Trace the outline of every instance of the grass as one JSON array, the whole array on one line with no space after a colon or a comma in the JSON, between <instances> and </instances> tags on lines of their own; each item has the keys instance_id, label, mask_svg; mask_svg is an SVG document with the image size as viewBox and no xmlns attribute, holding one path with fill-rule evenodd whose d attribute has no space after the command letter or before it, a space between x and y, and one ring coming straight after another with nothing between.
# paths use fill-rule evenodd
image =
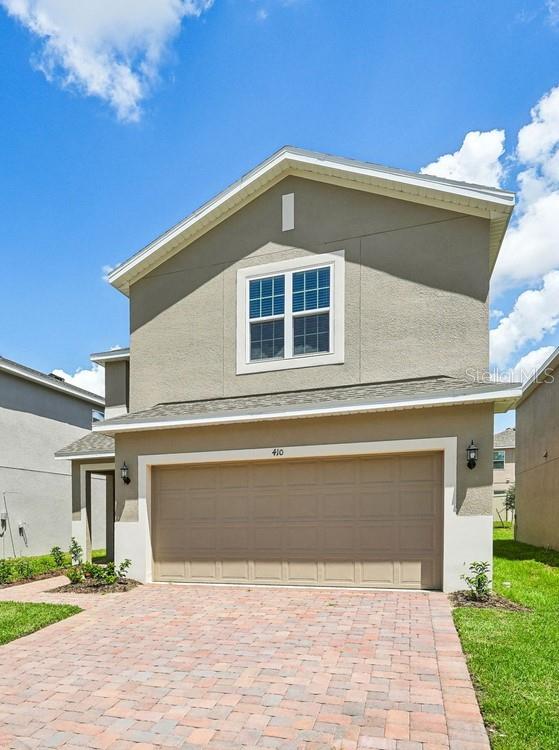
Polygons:
<instances>
[{"instance_id":1,"label":"grass","mask_svg":"<svg viewBox=\"0 0 559 750\"><path fill-rule=\"evenodd\" d=\"M79 607L67 605L36 603L0 602L0 646L13 640L36 631L46 626L64 619L81 611Z\"/></svg>"},{"instance_id":2,"label":"grass","mask_svg":"<svg viewBox=\"0 0 559 750\"><path fill-rule=\"evenodd\" d=\"M92 550L91 557L92 555L92 562L100 564L106 562L107 553L106 549L98 549L96 550Z\"/></svg>"},{"instance_id":3,"label":"grass","mask_svg":"<svg viewBox=\"0 0 559 750\"><path fill-rule=\"evenodd\" d=\"M454 611L454 616L475 684L485 721L490 730L492 746L495 750L557 750L559 746L559 600L559 552L514 542L510 526L503 529L499 523L494 530L494 588L497 593L533 609L530 613L507 612L487 609L459 608Z\"/></svg>"}]
</instances>

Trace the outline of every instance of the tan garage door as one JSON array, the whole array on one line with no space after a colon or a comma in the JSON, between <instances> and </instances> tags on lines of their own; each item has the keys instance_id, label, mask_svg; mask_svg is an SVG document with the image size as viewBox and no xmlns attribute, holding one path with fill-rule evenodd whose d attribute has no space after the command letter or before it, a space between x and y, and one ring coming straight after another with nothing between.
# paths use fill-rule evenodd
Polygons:
<instances>
[{"instance_id":1,"label":"tan garage door","mask_svg":"<svg viewBox=\"0 0 559 750\"><path fill-rule=\"evenodd\" d=\"M422 588L441 588L442 464L440 453L392 456L204 465L156 468L153 472L152 518L153 522L154 578L162 581L254 583Z\"/></svg>"}]
</instances>

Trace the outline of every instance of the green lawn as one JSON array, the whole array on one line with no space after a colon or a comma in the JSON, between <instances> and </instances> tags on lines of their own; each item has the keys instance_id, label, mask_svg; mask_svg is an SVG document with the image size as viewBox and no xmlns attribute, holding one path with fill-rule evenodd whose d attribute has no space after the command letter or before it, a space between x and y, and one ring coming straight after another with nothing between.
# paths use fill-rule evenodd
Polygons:
<instances>
[{"instance_id":1,"label":"green lawn","mask_svg":"<svg viewBox=\"0 0 559 750\"><path fill-rule=\"evenodd\" d=\"M15 582L24 581L34 576L54 571L58 569L51 555L47 554L46 555L16 558L0 559L0 583ZM64 555L64 565L67 566L71 565L70 555L66 553Z\"/></svg>"},{"instance_id":2,"label":"green lawn","mask_svg":"<svg viewBox=\"0 0 559 750\"><path fill-rule=\"evenodd\" d=\"M455 620L476 686L482 710L495 750L557 750L559 746L559 553L514 542L511 529L497 526L494 532L494 587L496 592L531 608L531 613L504 612L460 607L453 612Z\"/></svg>"},{"instance_id":3,"label":"green lawn","mask_svg":"<svg viewBox=\"0 0 559 750\"><path fill-rule=\"evenodd\" d=\"M67 605L35 603L0 602L0 645L36 631L46 626L64 619L81 611L80 607Z\"/></svg>"}]
</instances>

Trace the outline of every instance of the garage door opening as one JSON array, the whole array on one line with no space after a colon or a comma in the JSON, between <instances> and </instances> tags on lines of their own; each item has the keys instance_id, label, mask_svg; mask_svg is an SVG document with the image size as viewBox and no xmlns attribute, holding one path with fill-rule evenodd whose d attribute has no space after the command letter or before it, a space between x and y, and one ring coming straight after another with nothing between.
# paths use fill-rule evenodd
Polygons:
<instances>
[{"instance_id":1,"label":"garage door opening","mask_svg":"<svg viewBox=\"0 0 559 750\"><path fill-rule=\"evenodd\" d=\"M344 586L435 589L442 587L442 453L392 455L188 465L152 468L152 533L155 581Z\"/></svg>"}]
</instances>

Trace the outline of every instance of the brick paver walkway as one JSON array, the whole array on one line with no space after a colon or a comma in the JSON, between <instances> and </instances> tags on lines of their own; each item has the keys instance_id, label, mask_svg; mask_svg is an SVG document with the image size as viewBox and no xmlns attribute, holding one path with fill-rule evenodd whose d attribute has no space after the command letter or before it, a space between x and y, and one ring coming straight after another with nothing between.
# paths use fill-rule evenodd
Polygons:
<instances>
[{"instance_id":1,"label":"brick paver walkway","mask_svg":"<svg viewBox=\"0 0 559 750\"><path fill-rule=\"evenodd\" d=\"M439 594L297 589L147 585L128 593L101 597L57 595L44 591L60 583L60 579L1 590L0 599L80 602L85 612L0 648L0 748L87 748L145 750L149 748L206 748L236 750L275 748L283 750L488 750L489 745L445 595Z\"/></svg>"}]
</instances>

